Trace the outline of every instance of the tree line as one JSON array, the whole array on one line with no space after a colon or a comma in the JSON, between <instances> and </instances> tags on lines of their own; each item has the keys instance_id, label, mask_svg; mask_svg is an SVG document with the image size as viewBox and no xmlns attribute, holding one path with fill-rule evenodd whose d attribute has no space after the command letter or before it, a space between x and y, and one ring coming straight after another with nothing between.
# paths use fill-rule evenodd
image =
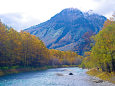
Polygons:
<instances>
[{"instance_id":1,"label":"tree line","mask_svg":"<svg viewBox=\"0 0 115 86\"><path fill-rule=\"evenodd\" d=\"M94 42L94 46L92 48L89 52L85 52L83 61L81 65L84 68L92 68L96 67L99 70L107 72L115 72L115 21L113 20L108 20L104 23L104 27L102 29L97 35L93 36L92 35L92 39L96 42Z\"/></svg>"},{"instance_id":2,"label":"tree line","mask_svg":"<svg viewBox=\"0 0 115 86\"><path fill-rule=\"evenodd\" d=\"M77 53L69 51L62 51L51 49L52 50L47 49L44 43L37 37L26 32L20 31L22 32L18 32L16 31L12 28L9 29L9 28L0 22L0 69L4 68L5 67L10 68L14 66L23 67L41 67L49 65L51 66L56 65L77 65L81 63L81 61L82 57L77 54Z\"/></svg>"}]
</instances>

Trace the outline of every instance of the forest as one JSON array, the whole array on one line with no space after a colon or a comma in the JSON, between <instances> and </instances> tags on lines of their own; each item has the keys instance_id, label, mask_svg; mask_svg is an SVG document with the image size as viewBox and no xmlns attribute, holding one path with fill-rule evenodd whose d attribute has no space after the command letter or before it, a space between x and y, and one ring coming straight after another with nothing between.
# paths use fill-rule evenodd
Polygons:
<instances>
[{"instance_id":1,"label":"forest","mask_svg":"<svg viewBox=\"0 0 115 86\"><path fill-rule=\"evenodd\" d=\"M91 37L92 40L94 40L93 46L91 50L89 51L84 53L84 58L81 65L84 68L96 68L101 71L106 72L110 72L108 73L115 72L115 21L113 20L114 18L110 20L108 20L105 22L103 27L101 31L96 35Z\"/></svg>"},{"instance_id":2,"label":"forest","mask_svg":"<svg viewBox=\"0 0 115 86\"><path fill-rule=\"evenodd\" d=\"M71 51L62 51L51 49L47 49L44 43L37 37L26 32L20 31L22 32L18 32L13 29L14 28L9 28L5 25L0 22L0 70L2 70L16 68L35 67L33 68L38 67L36 68L47 66L53 66L70 65L77 65L81 64L82 58L82 56L80 56L76 53Z\"/></svg>"}]
</instances>

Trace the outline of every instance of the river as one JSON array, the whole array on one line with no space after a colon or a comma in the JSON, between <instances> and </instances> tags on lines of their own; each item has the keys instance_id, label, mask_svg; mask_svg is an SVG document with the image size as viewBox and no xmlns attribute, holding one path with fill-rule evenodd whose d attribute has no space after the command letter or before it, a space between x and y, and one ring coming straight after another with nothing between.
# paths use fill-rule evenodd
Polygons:
<instances>
[{"instance_id":1,"label":"river","mask_svg":"<svg viewBox=\"0 0 115 86\"><path fill-rule=\"evenodd\" d=\"M77 67L71 67L73 68L69 67L71 68L60 68L50 69L42 71L30 72L15 74L8 75L0 77L0 86L115 86L115 84L109 83L107 82L97 83L93 81L98 79L93 77L92 77L86 74L87 69L86 71L86 69L82 69ZM73 75L69 75L69 73L73 73Z\"/></svg>"}]
</instances>

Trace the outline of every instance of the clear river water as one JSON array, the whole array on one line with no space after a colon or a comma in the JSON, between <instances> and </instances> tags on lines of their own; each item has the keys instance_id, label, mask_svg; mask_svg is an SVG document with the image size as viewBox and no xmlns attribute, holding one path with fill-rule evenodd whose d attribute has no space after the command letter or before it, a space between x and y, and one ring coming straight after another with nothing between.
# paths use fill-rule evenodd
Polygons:
<instances>
[{"instance_id":1,"label":"clear river water","mask_svg":"<svg viewBox=\"0 0 115 86\"><path fill-rule=\"evenodd\" d=\"M15 74L8 75L0 77L0 86L115 86L115 84L110 83L106 82L98 83L96 83L92 80L97 80L97 78L92 77L86 74L87 69L83 69L76 67L71 67L69 68L58 68L50 69L42 71L30 72ZM69 75L69 73L73 73L73 75Z\"/></svg>"}]
</instances>

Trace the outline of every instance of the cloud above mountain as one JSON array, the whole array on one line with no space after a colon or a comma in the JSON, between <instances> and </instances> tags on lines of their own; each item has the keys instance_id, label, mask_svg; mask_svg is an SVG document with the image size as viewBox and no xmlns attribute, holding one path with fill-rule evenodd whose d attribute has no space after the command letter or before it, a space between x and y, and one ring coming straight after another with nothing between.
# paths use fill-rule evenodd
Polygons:
<instances>
[{"instance_id":1,"label":"cloud above mountain","mask_svg":"<svg viewBox=\"0 0 115 86\"><path fill-rule=\"evenodd\" d=\"M34 18L30 16L26 16L26 17L23 15L19 13L9 13L7 14L0 14L0 18L3 23L8 25L8 26L12 27L16 30L19 31L29 27L40 23L40 21L39 20Z\"/></svg>"},{"instance_id":2,"label":"cloud above mountain","mask_svg":"<svg viewBox=\"0 0 115 86\"><path fill-rule=\"evenodd\" d=\"M96 12L105 16L109 18L113 13L114 11L115 13L115 1L113 0L93 0L100 4L98 6L95 10L95 12Z\"/></svg>"},{"instance_id":3,"label":"cloud above mountain","mask_svg":"<svg viewBox=\"0 0 115 86\"><path fill-rule=\"evenodd\" d=\"M41 22L43 22L49 19L53 16L58 13L62 10L66 8L77 8L83 11L93 10L93 12L95 12L105 16L109 18L112 14L114 10L115 12L115 1L113 0L2 0L0 3L3 3L0 6L0 15L2 19L2 21L11 26L15 27L18 31L22 28L23 29L30 26L37 24Z\"/></svg>"}]
</instances>

